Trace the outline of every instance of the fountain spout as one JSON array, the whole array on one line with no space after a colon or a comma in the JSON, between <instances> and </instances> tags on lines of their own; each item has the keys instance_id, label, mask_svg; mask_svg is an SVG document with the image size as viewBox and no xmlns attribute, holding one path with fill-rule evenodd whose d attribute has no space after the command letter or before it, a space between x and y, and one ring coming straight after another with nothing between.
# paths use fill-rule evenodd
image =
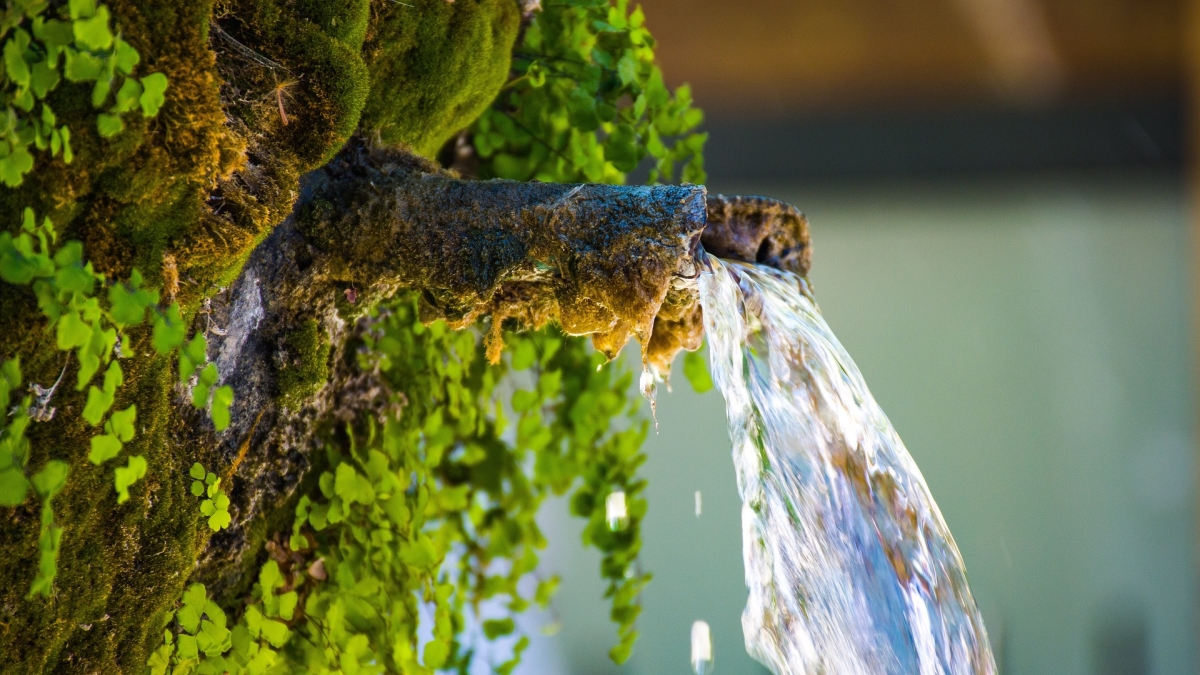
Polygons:
<instances>
[{"instance_id":1,"label":"fountain spout","mask_svg":"<svg viewBox=\"0 0 1200 675\"><path fill-rule=\"evenodd\" d=\"M351 287L364 299L389 295L401 287L420 290L423 318L465 327L484 315L492 317L489 356L499 358L501 329L510 318L521 328L538 327L554 319L569 334L591 335L597 348L612 358L632 336L645 345L648 362L664 371L679 349L698 349L702 331L696 282L699 247L726 258L761 263L802 274L807 271L809 245L806 221L792 206L764 198L708 196L704 186L665 186L569 185L531 182L463 180L411 155L362 147L348 150L308 183L295 223L311 249L322 257L323 281Z\"/></svg>"},{"instance_id":2,"label":"fountain spout","mask_svg":"<svg viewBox=\"0 0 1200 675\"><path fill-rule=\"evenodd\" d=\"M465 180L411 154L354 141L325 166L304 177L294 212L255 248L236 279L212 298L208 318L225 329L209 338L210 352L220 366L221 382L235 389L230 431L214 441L231 461L240 451L238 443L256 429L259 444L271 449L242 463L242 476L255 476L254 502L236 505L245 519L286 499L294 485L276 479L303 475L312 425L325 418L351 419L378 404L379 386L354 367L353 345L371 322L357 320L381 300L404 288L418 291L422 319L464 327L489 316L488 356L499 359L504 328L530 329L555 321L568 333L591 336L598 349L613 357L632 336L643 343L649 364L663 373L679 349L699 349L703 333L698 291L700 247L719 255L804 272L807 265L807 226L793 208L767 199L709 196L703 186L639 186L577 185ZM211 547L202 565L223 568L220 561L241 555L249 544L242 535L228 535L220 546ZM313 373L304 390L293 386L283 405L283 381L295 382L298 372ZM206 419L196 415L196 434L209 433ZM315 354L319 364L305 366L303 353Z\"/></svg>"}]
</instances>

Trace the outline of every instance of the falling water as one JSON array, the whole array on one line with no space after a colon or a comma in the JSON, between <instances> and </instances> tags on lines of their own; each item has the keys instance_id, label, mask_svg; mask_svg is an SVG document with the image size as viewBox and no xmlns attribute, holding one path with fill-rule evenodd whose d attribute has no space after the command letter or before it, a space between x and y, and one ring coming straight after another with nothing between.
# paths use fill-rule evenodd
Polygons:
<instances>
[{"instance_id":1,"label":"falling water","mask_svg":"<svg viewBox=\"0 0 1200 675\"><path fill-rule=\"evenodd\" d=\"M993 675L995 667L982 621L969 589L961 556L917 466L867 388L861 374L821 316L804 279L770 268L724 261L708 256L699 283L713 376L726 401L739 489L742 498L745 575L750 594L742 619L747 651L778 675Z\"/></svg>"}]
</instances>

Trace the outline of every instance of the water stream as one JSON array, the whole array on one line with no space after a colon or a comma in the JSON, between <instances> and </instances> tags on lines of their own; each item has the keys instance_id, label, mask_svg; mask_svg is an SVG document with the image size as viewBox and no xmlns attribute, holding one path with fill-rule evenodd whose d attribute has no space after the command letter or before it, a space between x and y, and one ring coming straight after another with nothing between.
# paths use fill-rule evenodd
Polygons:
<instances>
[{"instance_id":1,"label":"water stream","mask_svg":"<svg viewBox=\"0 0 1200 675\"><path fill-rule=\"evenodd\" d=\"M738 485L743 503L743 539L746 582L750 592L742 620L747 651L778 675L992 675L996 670L981 617L969 589L961 556L917 466L868 389L858 369L824 321L803 278L770 268L706 257L699 284L713 378L726 400Z\"/></svg>"}]
</instances>

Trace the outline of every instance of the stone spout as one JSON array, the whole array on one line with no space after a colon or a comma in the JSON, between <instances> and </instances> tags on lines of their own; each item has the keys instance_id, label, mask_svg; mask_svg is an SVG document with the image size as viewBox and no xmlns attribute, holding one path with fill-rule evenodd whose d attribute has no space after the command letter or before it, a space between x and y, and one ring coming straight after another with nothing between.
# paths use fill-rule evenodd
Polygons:
<instances>
[{"instance_id":1,"label":"stone spout","mask_svg":"<svg viewBox=\"0 0 1200 675\"><path fill-rule=\"evenodd\" d=\"M195 438L207 438L231 462L250 447L238 469L242 487L233 493L234 526L213 536L200 561L200 578L217 590L236 580L221 577L250 546L241 525L285 503L310 466L314 426L357 419L387 399L376 376L359 367L354 352L357 336L372 329L366 309L404 289L417 291L422 319L466 327L488 316L488 357L500 358L504 330L534 329L554 320L571 335L590 335L597 348L612 358L631 337L642 342L647 363L663 375L680 349L699 349L704 334L696 282L700 247L712 254L806 274L810 254L805 218L789 205L763 198L709 196L703 186L612 186L464 180L410 154L353 144L327 165L306 177L293 214L256 247L236 280L212 297L203 321L222 327L209 341L209 357L218 363L222 383L233 387L232 426L217 436L205 416L191 412L182 395L179 407Z\"/></svg>"}]
</instances>

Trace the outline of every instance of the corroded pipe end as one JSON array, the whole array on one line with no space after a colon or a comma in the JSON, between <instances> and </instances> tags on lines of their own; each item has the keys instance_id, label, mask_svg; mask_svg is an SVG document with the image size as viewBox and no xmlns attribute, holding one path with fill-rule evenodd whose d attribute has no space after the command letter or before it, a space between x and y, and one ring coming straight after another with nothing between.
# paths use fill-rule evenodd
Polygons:
<instances>
[{"instance_id":1,"label":"corroded pipe end","mask_svg":"<svg viewBox=\"0 0 1200 675\"><path fill-rule=\"evenodd\" d=\"M790 204L764 197L709 195L707 199L707 222L699 241L705 252L722 258L761 264L805 276L809 271L811 251L808 223L804 215ZM673 360L680 350L695 351L701 347L703 340L702 312L694 286L679 284L668 293L655 320L653 332L645 350L645 360L661 376L666 377Z\"/></svg>"},{"instance_id":2,"label":"corroded pipe end","mask_svg":"<svg viewBox=\"0 0 1200 675\"><path fill-rule=\"evenodd\" d=\"M709 195L707 199L707 224L701 238L701 243L707 253L723 258L764 265L806 276L810 265L811 248L806 217L792 205L766 197Z\"/></svg>"}]
</instances>

